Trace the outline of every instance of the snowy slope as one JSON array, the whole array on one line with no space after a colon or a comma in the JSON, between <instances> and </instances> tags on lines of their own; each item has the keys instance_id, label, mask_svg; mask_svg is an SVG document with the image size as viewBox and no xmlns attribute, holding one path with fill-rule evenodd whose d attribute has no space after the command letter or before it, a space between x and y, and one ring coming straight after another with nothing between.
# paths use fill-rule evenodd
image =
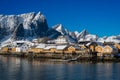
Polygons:
<instances>
[{"instance_id":1,"label":"snowy slope","mask_svg":"<svg viewBox=\"0 0 120 80\"><path fill-rule=\"evenodd\" d=\"M106 36L102 38L100 38L99 37L98 42L103 42L101 43L105 42L109 42L120 43L120 35L116 36L112 36L106 37Z\"/></svg>"},{"instance_id":2,"label":"snowy slope","mask_svg":"<svg viewBox=\"0 0 120 80\"><path fill-rule=\"evenodd\" d=\"M67 34L67 30L64 28L62 24L58 24L54 26L53 25L53 29L54 29L59 32L62 34L60 35L66 35Z\"/></svg>"},{"instance_id":3,"label":"snowy slope","mask_svg":"<svg viewBox=\"0 0 120 80\"><path fill-rule=\"evenodd\" d=\"M120 43L120 35L116 36L111 36L107 37L107 36L100 38L97 37L99 36L92 34L91 34L86 30L84 28L84 30L80 32L77 31L73 32L68 31L70 30L65 29L63 25L62 24L58 24L54 26L51 28L48 27L47 21L45 17L41 12L36 13L34 12L30 12L32 13L28 13L17 15L0 15L0 41L1 45L6 45L19 40L19 41L23 40L25 41L27 40L32 41L34 39L43 38L43 39L47 37L47 40L50 40L48 39L55 41L53 40L60 38L58 37L63 36L68 43L74 43L84 41L92 41L103 42L101 43L105 42L109 42Z\"/></svg>"},{"instance_id":4,"label":"snowy slope","mask_svg":"<svg viewBox=\"0 0 120 80\"><path fill-rule=\"evenodd\" d=\"M78 42L85 41L96 41L98 38L98 36L91 34L90 35L88 31L84 29L84 30L80 32L80 33L76 31L74 32L77 38Z\"/></svg>"},{"instance_id":5,"label":"snowy slope","mask_svg":"<svg viewBox=\"0 0 120 80\"><path fill-rule=\"evenodd\" d=\"M1 40L7 36L11 35L13 37L11 38L18 39L26 39L34 37L40 37L45 36L46 32L47 32L48 28L47 22L43 14L40 12L36 13L32 12L31 13L27 13L18 15L0 15L0 40Z\"/></svg>"},{"instance_id":6,"label":"snowy slope","mask_svg":"<svg viewBox=\"0 0 120 80\"><path fill-rule=\"evenodd\" d=\"M64 36L62 37L66 38L66 40L69 44L69 41L71 43L76 42L75 34L72 32L71 32L64 28L62 24L58 24L54 26L48 30L47 34L48 38L52 39L56 39L60 37L58 36Z\"/></svg>"}]
</instances>

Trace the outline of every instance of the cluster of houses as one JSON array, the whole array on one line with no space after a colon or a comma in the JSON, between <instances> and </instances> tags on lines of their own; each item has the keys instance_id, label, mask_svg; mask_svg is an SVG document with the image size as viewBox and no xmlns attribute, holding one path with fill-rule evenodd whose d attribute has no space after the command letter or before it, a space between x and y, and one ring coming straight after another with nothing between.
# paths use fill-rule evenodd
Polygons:
<instances>
[{"instance_id":1,"label":"cluster of houses","mask_svg":"<svg viewBox=\"0 0 120 80\"><path fill-rule=\"evenodd\" d=\"M98 43L91 44L89 47L90 50L92 50L92 52L97 54L97 56L110 56L115 54L119 54L120 50L120 44L116 43L109 42L105 42L101 44L100 42L100 44Z\"/></svg>"},{"instance_id":2,"label":"cluster of houses","mask_svg":"<svg viewBox=\"0 0 120 80\"><path fill-rule=\"evenodd\" d=\"M101 45L97 43L93 42L89 42L85 43L85 42L77 44L72 45L74 44L50 44L40 43L36 45L32 45L32 46L23 42L17 42L17 45L16 46L12 46L8 45L1 48L1 52L4 53L22 53L20 52L28 53L32 53L30 52L35 53L53 53L68 54L87 54L96 53L98 57L99 56L108 55L116 54L120 52L120 44L103 44Z\"/></svg>"},{"instance_id":3,"label":"cluster of houses","mask_svg":"<svg viewBox=\"0 0 120 80\"><path fill-rule=\"evenodd\" d=\"M57 45L58 44L39 44L35 46L35 45L30 47L30 46L24 43L21 43L21 46L11 47L8 46L1 48L1 52L5 53L9 52L14 53L18 53L22 52L27 53L32 53L30 52L35 53L65 53L63 54L68 53L73 53L71 54L78 53L88 53L89 51L90 50L85 47L86 46L80 45L81 46L77 45L73 45L63 44L65 45L61 44Z\"/></svg>"},{"instance_id":4,"label":"cluster of houses","mask_svg":"<svg viewBox=\"0 0 120 80\"><path fill-rule=\"evenodd\" d=\"M72 44L67 43L65 39L61 39L61 36L56 43L43 43L31 42L19 41L13 42L5 46L1 47L1 53L18 53L16 54L21 53L46 53L61 54L83 54L81 55L90 54L96 54L98 56L109 55L118 54L120 51L120 44L111 43L111 42L100 43L96 42L86 41L81 42Z\"/></svg>"}]
</instances>

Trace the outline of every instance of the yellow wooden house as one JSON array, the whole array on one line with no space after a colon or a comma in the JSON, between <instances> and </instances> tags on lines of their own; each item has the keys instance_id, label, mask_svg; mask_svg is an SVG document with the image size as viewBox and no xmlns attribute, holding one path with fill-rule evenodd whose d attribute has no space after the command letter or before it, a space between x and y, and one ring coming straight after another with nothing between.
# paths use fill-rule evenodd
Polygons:
<instances>
[{"instance_id":1,"label":"yellow wooden house","mask_svg":"<svg viewBox=\"0 0 120 80\"><path fill-rule=\"evenodd\" d=\"M120 51L120 44L116 44L114 45L118 50L119 53Z\"/></svg>"},{"instance_id":2,"label":"yellow wooden house","mask_svg":"<svg viewBox=\"0 0 120 80\"><path fill-rule=\"evenodd\" d=\"M106 45L104 48L104 53L109 54L111 54L118 53L118 49L113 46L109 45Z\"/></svg>"},{"instance_id":3,"label":"yellow wooden house","mask_svg":"<svg viewBox=\"0 0 120 80\"><path fill-rule=\"evenodd\" d=\"M14 47L4 47L0 50L4 53L11 52L16 52L16 48Z\"/></svg>"},{"instance_id":4,"label":"yellow wooden house","mask_svg":"<svg viewBox=\"0 0 120 80\"><path fill-rule=\"evenodd\" d=\"M66 50L67 45L58 45L57 44L55 53L64 53L65 48Z\"/></svg>"},{"instance_id":5,"label":"yellow wooden house","mask_svg":"<svg viewBox=\"0 0 120 80\"><path fill-rule=\"evenodd\" d=\"M95 48L94 45L90 45L89 47L92 52L95 52Z\"/></svg>"},{"instance_id":6,"label":"yellow wooden house","mask_svg":"<svg viewBox=\"0 0 120 80\"><path fill-rule=\"evenodd\" d=\"M55 53L56 49L56 46L54 45L49 45L45 47L43 51L45 53Z\"/></svg>"},{"instance_id":7,"label":"yellow wooden house","mask_svg":"<svg viewBox=\"0 0 120 80\"><path fill-rule=\"evenodd\" d=\"M9 48L8 50L8 47L4 47L0 50L3 52L8 52Z\"/></svg>"},{"instance_id":8,"label":"yellow wooden house","mask_svg":"<svg viewBox=\"0 0 120 80\"><path fill-rule=\"evenodd\" d=\"M85 45L93 52L96 52L95 48L96 48L97 45L98 47L98 43L94 42L90 42Z\"/></svg>"},{"instance_id":9,"label":"yellow wooden house","mask_svg":"<svg viewBox=\"0 0 120 80\"><path fill-rule=\"evenodd\" d=\"M13 46L10 50L10 52L16 52L16 48L14 47Z\"/></svg>"},{"instance_id":10,"label":"yellow wooden house","mask_svg":"<svg viewBox=\"0 0 120 80\"><path fill-rule=\"evenodd\" d=\"M104 46L99 45L95 47L95 52L100 53L104 53Z\"/></svg>"},{"instance_id":11,"label":"yellow wooden house","mask_svg":"<svg viewBox=\"0 0 120 80\"><path fill-rule=\"evenodd\" d=\"M66 49L64 51L64 53L75 53L75 47L71 46L70 46L66 47Z\"/></svg>"},{"instance_id":12,"label":"yellow wooden house","mask_svg":"<svg viewBox=\"0 0 120 80\"><path fill-rule=\"evenodd\" d=\"M28 52L39 53L44 50L40 48L30 48L29 47Z\"/></svg>"},{"instance_id":13,"label":"yellow wooden house","mask_svg":"<svg viewBox=\"0 0 120 80\"><path fill-rule=\"evenodd\" d=\"M35 47L31 48L28 49L28 52L39 53L43 52L44 48L45 48L45 44L39 44Z\"/></svg>"}]
</instances>

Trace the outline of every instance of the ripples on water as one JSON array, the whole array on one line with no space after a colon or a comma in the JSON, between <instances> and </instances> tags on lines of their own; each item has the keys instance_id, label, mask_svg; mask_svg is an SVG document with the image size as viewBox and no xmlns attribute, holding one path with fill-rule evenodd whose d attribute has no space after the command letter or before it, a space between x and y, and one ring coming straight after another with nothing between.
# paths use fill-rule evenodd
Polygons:
<instances>
[{"instance_id":1,"label":"ripples on water","mask_svg":"<svg viewBox=\"0 0 120 80\"><path fill-rule=\"evenodd\" d=\"M32 60L24 59L23 58L11 57L0 56L0 80L120 80L120 63L97 63L95 64L87 62L86 63L72 62L56 62Z\"/></svg>"}]
</instances>

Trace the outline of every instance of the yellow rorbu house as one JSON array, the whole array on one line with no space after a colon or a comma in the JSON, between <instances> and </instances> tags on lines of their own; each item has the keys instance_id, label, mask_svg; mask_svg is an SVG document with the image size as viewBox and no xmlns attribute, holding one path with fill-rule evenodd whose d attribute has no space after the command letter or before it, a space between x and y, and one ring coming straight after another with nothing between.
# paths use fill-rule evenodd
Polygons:
<instances>
[{"instance_id":1,"label":"yellow rorbu house","mask_svg":"<svg viewBox=\"0 0 120 80\"><path fill-rule=\"evenodd\" d=\"M83 46L82 45L82 49L80 46L70 46L66 47L66 49L64 51L64 53L74 53L72 54L77 53L83 53L83 50L85 53L85 50Z\"/></svg>"},{"instance_id":2,"label":"yellow rorbu house","mask_svg":"<svg viewBox=\"0 0 120 80\"><path fill-rule=\"evenodd\" d=\"M4 47L0 50L4 53L15 52L16 52L16 48L14 47Z\"/></svg>"},{"instance_id":3,"label":"yellow rorbu house","mask_svg":"<svg viewBox=\"0 0 120 80\"><path fill-rule=\"evenodd\" d=\"M56 47L56 51L54 52L59 53L64 53L65 48L66 50L67 45L59 45L57 46Z\"/></svg>"},{"instance_id":4,"label":"yellow rorbu house","mask_svg":"<svg viewBox=\"0 0 120 80\"><path fill-rule=\"evenodd\" d=\"M43 52L44 48L45 48L45 44L40 44L36 47L30 48L29 47L28 52L32 52L37 53Z\"/></svg>"},{"instance_id":5,"label":"yellow rorbu house","mask_svg":"<svg viewBox=\"0 0 120 80\"><path fill-rule=\"evenodd\" d=\"M65 50L64 49L64 53L75 53L75 47L71 46L67 46Z\"/></svg>"},{"instance_id":6,"label":"yellow rorbu house","mask_svg":"<svg viewBox=\"0 0 120 80\"><path fill-rule=\"evenodd\" d=\"M114 45L116 49L117 47L119 53L120 51L120 44L116 44Z\"/></svg>"},{"instance_id":7,"label":"yellow rorbu house","mask_svg":"<svg viewBox=\"0 0 120 80\"><path fill-rule=\"evenodd\" d=\"M16 52L16 48L14 47L12 48L11 48L10 52L14 52L12 53Z\"/></svg>"},{"instance_id":8,"label":"yellow rorbu house","mask_svg":"<svg viewBox=\"0 0 120 80\"><path fill-rule=\"evenodd\" d=\"M103 56L104 48L104 46L99 45L95 47L95 52L97 52L97 56Z\"/></svg>"},{"instance_id":9,"label":"yellow rorbu house","mask_svg":"<svg viewBox=\"0 0 120 80\"><path fill-rule=\"evenodd\" d=\"M104 46L99 45L95 47L95 52L100 53L104 53Z\"/></svg>"},{"instance_id":10,"label":"yellow rorbu house","mask_svg":"<svg viewBox=\"0 0 120 80\"><path fill-rule=\"evenodd\" d=\"M95 49L96 47L97 45L98 47L98 43L94 42L89 42L91 43L87 43L86 45L93 53L97 51Z\"/></svg>"},{"instance_id":11,"label":"yellow rorbu house","mask_svg":"<svg viewBox=\"0 0 120 80\"><path fill-rule=\"evenodd\" d=\"M39 48L31 48L27 51L29 52L40 53L42 50Z\"/></svg>"},{"instance_id":12,"label":"yellow rorbu house","mask_svg":"<svg viewBox=\"0 0 120 80\"><path fill-rule=\"evenodd\" d=\"M65 49L66 51L67 45L48 45L44 48L43 52L46 53L64 53Z\"/></svg>"},{"instance_id":13,"label":"yellow rorbu house","mask_svg":"<svg viewBox=\"0 0 120 80\"><path fill-rule=\"evenodd\" d=\"M9 48L8 50L8 47L4 47L0 50L3 52L8 52Z\"/></svg>"},{"instance_id":14,"label":"yellow rorbu house","mask_svg":"<svg viewBox=\"0 0 120 80\"><path fill-rule=\"evenodd\" d=\"M109 45L103 46L98 45L97 47L96 45L95 51L97 52L97 56L110 55L116 53L118 53L118 49L113 46Z\"/></svg>"},{"instance_id":15,"label":"yellow rorbu house","mask_svg":"<svg viewBox=\"0 0 120 80\"><path fill-rule=\"evenodd\" d=\"M48 45L50 46L46 46L43 51L45 53L55 53L56 49L56 46L54 45Z\"/></svg>"},{"instance_id":16,"label":"yellow rorbu house","mask_svg":"<svg viewBox=\"0 0 120 80\"><path fill-rule=\"evenodd\" d=\"M104 47L104 53L109 54L111 54L118 53L118 49L113 46L107 45Z\"/></svg>"}]
</instances>

